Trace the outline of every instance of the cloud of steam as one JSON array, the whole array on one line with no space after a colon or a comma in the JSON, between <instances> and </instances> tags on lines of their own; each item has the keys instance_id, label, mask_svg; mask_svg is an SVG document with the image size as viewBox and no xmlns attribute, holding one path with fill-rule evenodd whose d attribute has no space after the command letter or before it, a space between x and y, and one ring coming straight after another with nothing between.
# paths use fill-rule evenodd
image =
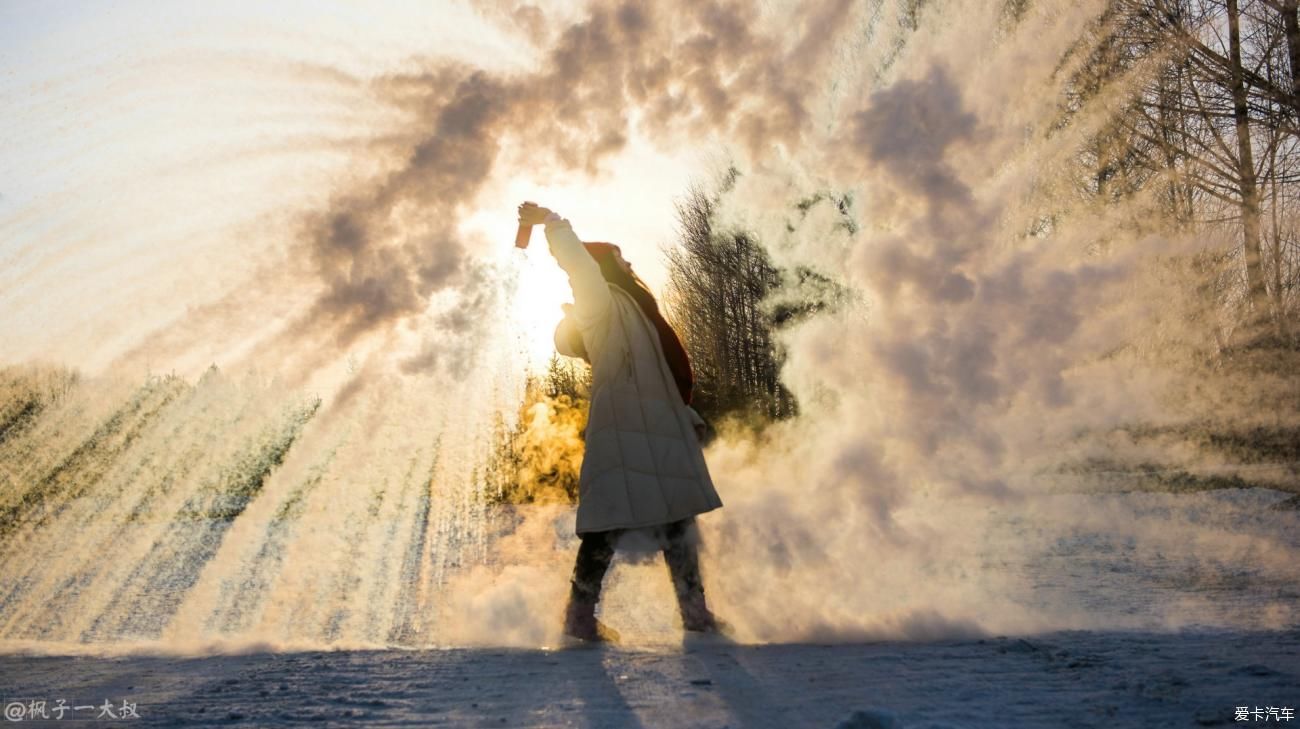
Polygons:
<instances>
[{"instance_id":1,"label":"cloud of steam","mask_svg":"<svg viewBox=\"0 0 1300 729\"><path fill-rule=\"evenodd\" d=\"M1198 564L1222 554L1285 572L1297 549L1272 533L1240 538L1228 528L1203 530L1196 545L1171 546L1172 536L1191 527L1196 507L1174 504L1163 518L1111 503L1105 522L1077 518L1090 508L1087 497L1052 497L1053 471L1069 455L1060 449L1075 433L1170 417L1157 394L1165 379L1131 359L1104 359L1149 322L1151 298L1164 295L1144 274L1144 254L1181 250L1179 241L1135 237L1068 196L1054 195L1043 171L1067 158L1077 137L1049 133L1062 80L1058 72L1071 39L1101 8L1087 2L1057 13L1031 9L1011 32L995 4L962 5L960 27L929 23L889 60L889 72L862 73L863 101L826 105L822 89L757 83L764 116L745 117L745 105L690 76L683 82L705 124L740 141L743 175L721 203L731 225L757 231L781 263L819 266L865 293L870 308L820 316L786 333L787 364L783 376L804 409L800 417L771 428L755 443L747 435L725 438L707 454L726 507L703 519L710 595L746 638L766 640L949 636L1127 623L1182 625L1200 609L1176 600L1148 606L1142 619L1086 610L1068 595L1033 598L1036 559L1085 531L1095 547L1139 540L1142 558L1176 549L1187 563ZM851 190L860 232L855 236L813 219L789 226L793 189ZM777 47L755 18L731 14L711 42L712 65ZM844 6L837 6L819 51L800 46L776 58L825 70L837 30L857 27ZM1029 200L1042 195L1061 221L1049 239L1024 235ZM1125 243L1103 258L1088 253L1100 236ZM756 78L793 77L755 60L733 64L740 69L765 68ZM662 98L648 106L651 121L671 119ZM1136 302L1131 291L1139 279L1148 287ZM1237 622L1241 613L1214 618Z\"/></svg>"},{"instance_id":2,"label":"cloud of steam","mask_svg":"<svg viewBox=\"0 0 1300 729\"><path fill-rule=\"evenodd\" d=\"M809 91L802 79L824 77L833 44L826 41L849 28L850 3L811 4L793 44L782 41L780 18L765 18L749 3L682 3L678 6L604 2L591 4L577 21L562 26L531 7L491 6L487 16L512 18L535 30L551 27L550 45L540 49L536 72L495 73L452 62L429 62L424 69L376 78L369 85L376 98L396 111L400 121L363 151L357 168L372 170L336 188L328 205L307 215L289 231L288 261L272 261L255 291L243 290L164 330L122 359L128 361L169 355L168 347L248 328L267 309L264 299L282 297L286 290L310 290L298 311L286 314L280 333L267 337L267 346L283 351L300 367L317 367L321 362L292 358L306 342L316 349L337 350L425 314L434 296L444 293L469 304L482 301L482 264L457 228L492 177L524 170L593 172L624 147L633 129L664 145L709 135L736 140L751 153L762 154L773 144L798 144L810 124ZM333 82L352 90L361 82L345 74L307 67L301 72L315 83ZM409 372L438 359L428 345L405 359ZM514 203L500 200L502 215L509 215ZM463 328L442 338L450 347ZM489 327L486 316L473 318L477 327Z\"/></svg>"},{"instance_id":3,"label":"cloud of steam","mask_svg":"<svg viewBox=\"0 0 1300 729\"><path fill-rule=\"evenodd\" d=\"M261 268L252 286L180 321L127 358L189 347L209 336L259 332L248 358L302 371L326 366L355 344L373 344L326 414L265 490L280 501L254 501L233 528L249 539L228 541L180 609L173 636L237 610L213 611L224 585L270 561L280 566L274 591L252 616L261 636L334 636L347 624L380 642L417 634L446 642L537 644L555 639L574 543L561 537L553 507L521 511L510 535L490 542L491 559L473 560L489 543L465 521L483 516L472 487L492 423L480 410L512 394L519 375L478 366L500 320L508 282L457 228L494 179L526 169L595 173L637 132L664 146L704 139L726 140L744 173L720 205L728 223L755 231L780 264L806 264L842 279L868 302L815 317L783 333L788 362L781 376L798 399L802 415L755 436L726 436L707 453L725 508L702 518L707 594L745 640L912 638L1113 624L1119 618L1071 604L1069 595L1035 596L1035 575L1062 540L1082 532L1168 550L1176 532L1200 517L1159 503L1142 515L1107 503L1105 519L1078 517L1096 505L1083 498L1048 496L1048 475L1075 431L1165 417L1152 386L1161 380L1127 360L1102 358L1141 325L1148 306L1128 296L1152 239L1125 238L1119 222L1093 218L1067 195L1043 194L1045 175L1071 153L1071 134L1050 134L1062 56L1099 4L1030 9L1009 29L1000 4L930 5L916 33L895 37L902 9L837 1L764 11L749 2L592 3L572 22L524 5L494 4L489 12L540 35L536 70L500 74L440 60L364 83L399 119L367 149L356 179L340 183L327 204L288 225L284 257ZM1192 565L1214 556L1291 573L1296 549L1266 533L1243 536L1217 525L1178 552ZM671 599L663 570L619 565L608 604L634 608ZM852 192L857 234L849 234L816 209L796 226L787 218L793 199L818 188ZM274 550L258 547L257 534L283 528L284 507L299 498L316 524ZM1023 235L1029 209L1049 205L1060 221L1049 238ZM376 617L357 601L406 603L432 612L426 634L423 614ZM343 575L307 569L321 554L346 556ZM1191 607L1169 604L1155 610L1161 625L1185 621ZM431 393L415 374L450 372L455 383ZM352 438L334 466L329 442L341 422ZM1102 233L1120 243L1105 258L1086 253ZM347 76L313 73L341 86L360 84ZM961 23L937 22L960 9ZM376 554L382 570L363 569Z\"/></svg>"}]
</instances>

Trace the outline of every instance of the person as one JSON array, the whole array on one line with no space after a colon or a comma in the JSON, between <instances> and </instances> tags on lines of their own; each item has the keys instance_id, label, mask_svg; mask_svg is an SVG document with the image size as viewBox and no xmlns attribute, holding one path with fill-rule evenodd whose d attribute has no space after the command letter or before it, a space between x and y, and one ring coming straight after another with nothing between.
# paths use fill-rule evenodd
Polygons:
<instances>
[{"instance_id":1,"label":"person","mask_svg":"<svg viewBox=\"0 0 1300 729\"><path fill-rule=\"evenodd\" d=\"M683 625L686 631L719 632L723 626L706 604L699 568L697 515L722 507L705 462L700 440L707 426L690 404L693 382L689 360L677 335L660 313L654 298L614 244L580 242L566 218L531 202L519 206L520 225L544 224L550 252L568 276L574 299L556 330L555 341L559 354L585 359L592 367L591 398L579 484L576 531L580 539L564 620L564 634L582 641L617 640L617 635L594 617L602 585L620 536L632 530L647 530L662 545Z\"/></svg>"}]
</instances>

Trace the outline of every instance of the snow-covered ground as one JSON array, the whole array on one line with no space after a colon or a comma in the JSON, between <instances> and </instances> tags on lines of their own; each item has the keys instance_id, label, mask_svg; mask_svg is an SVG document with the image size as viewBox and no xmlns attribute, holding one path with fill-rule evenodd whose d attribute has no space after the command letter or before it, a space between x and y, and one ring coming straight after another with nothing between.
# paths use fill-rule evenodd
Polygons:
<instances>
[{"instance_id":1,"label":"snow-covered ground","mask_svg":"<svg viewBox=\"0 0 1300 729\"><path fill-rule=\"evenodd\" d=\"M1003 583L1025 589L1004 603L1016 609L1000 621L986 615L972 634L955 622L908 634L911 640L854 638L851 631L822 643L793 641L743 645L717 640L682 641L665 598L652 607L624 580L638 569L616 563L603 608L607 622L631 638L625 645L598 648L342 647L342 643L269 644L237 640L207 648L159 643L8 641L0 644L0 693L9 716L31 724L30 701L42 701L51 717L61 701L84 720L132 703L139 717L116 722L124 726L353 726L624 727L1143 727L1237 726L1294 717L1300 706L1300 543L1296 512L1272 508L1288 494L1263 490L1229 490L1196 494L1065 494L1043 499L1053 508L991 516L986 543L971 545L979 569L1016 577ZM1040 616L1061 628L1022 627L980 637L989 625L1014 625L1018 615ZM1239 706L1251 713L1238 722ZM555 529L571 541L570 528ZM940 614L957 606L935 605Z\"/></svg>"},{"instance_id":2,"label":"snow-covered ground","mask_svg":"<svg viewBox=\"0 0 1300 729\"><path fill-rule=\"evenodd\" d=\"M135 726L313 725L554 727L1175 727L1236 725L1236 707L1296 707L1300 702L1300 631L1076 632L944 642L742 646L707 643L674 647L577 649L560 651L468 649L261 653L193 658L0 656L6 700L35 698L87 705L134 703L140 718L120 723Z\"/></svg>"}]
</instances>

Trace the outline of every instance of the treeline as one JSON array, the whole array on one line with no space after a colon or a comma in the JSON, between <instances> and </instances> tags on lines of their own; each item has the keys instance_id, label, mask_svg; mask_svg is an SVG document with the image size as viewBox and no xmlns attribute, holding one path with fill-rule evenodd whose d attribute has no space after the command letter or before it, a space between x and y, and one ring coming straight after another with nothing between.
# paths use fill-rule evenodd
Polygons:
<instances>
[{"instance_id":1,"label":"treeline","mask_svg":"<svg viewBox=\"0 0 1300 729\"><path fill-rule=\"evenodd\" d=\"M1101 96L1124 99L1080 153L1079 191L1104 203L1138 200L1152 207L1146 223L1228 241L1229 245L1209 245L1189 263L1205 305L1206 340L1215 351L1262 346L1296 349L1297 285L1300 281L1300 185L1300 25L1297 21L1297 0L1111 0L1102 16L1077 47L1088 51L1075 62L1063 108L1063 125Z\"/></svg>"},{"instance_id":2,"label":"treeline","mask_svg":"<svg viewBox=\"0 0 1300 729\"><path fill-rule=\"evenodd\" d=\"M668 281L662 304L667 318L679 334L689 355L696 380L693 405L710 422L732 417L752 423L789 417L797 413L797 402L781 382L780 370L784 357L778 338L778 331L804 316L837 304L848 296L848 290L825 275L803 266L786 271L775 266L763 245L745 230L720 230L717 223L718 197L728 192L739 174L733 167L723 179L716 193L695 185L676 205L679 232L677 245L666 250ZM797 202L792 213L805 214L814 206L823 203L835 205L844 225L853 231L848 199L819 194Z\"/></svg>"}]
</instances>

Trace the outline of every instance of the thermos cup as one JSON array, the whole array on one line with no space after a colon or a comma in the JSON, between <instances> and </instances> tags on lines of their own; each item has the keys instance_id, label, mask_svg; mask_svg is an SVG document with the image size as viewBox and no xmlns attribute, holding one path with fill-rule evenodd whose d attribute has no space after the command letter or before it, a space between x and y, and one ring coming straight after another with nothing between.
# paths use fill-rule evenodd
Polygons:
<instances>
[{"instance_id":1,"label":"thermos cup","mask_svg":"<svg viewBox=\"0 0 1300 729\"><path fill-rule=\"evenodd\" d=\"M525 224L521 222L518 227L515 242L515 247L522 249L526 249L529 244L533 225Z\"/></svg>"}]
</instances>

